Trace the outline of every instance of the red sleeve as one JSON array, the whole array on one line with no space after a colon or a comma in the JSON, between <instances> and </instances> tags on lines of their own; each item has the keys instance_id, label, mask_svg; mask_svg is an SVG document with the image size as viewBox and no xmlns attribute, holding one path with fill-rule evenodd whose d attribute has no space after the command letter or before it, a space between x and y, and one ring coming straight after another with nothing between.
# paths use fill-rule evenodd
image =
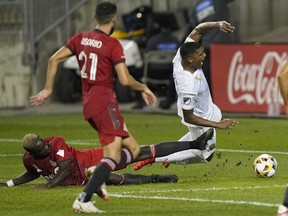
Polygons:
<instances>
[{"instance_id":1,"label":"red sleeve","mask_svg":"<svg viewBox=\"0 0 288 216\"><path fill-rule=\"evenodd\" d=\"M68 41L65 46L74 54L75 54L78 46L77 43L78 45L80 40L81 42L82 34L83 33L79 33L71 37Z\"/></svg>"},{"instance_id":2,"label":"red sleeve","mask_svg":"<svg viewBox=\"0 0 288 216\"><path fill-rule=\"evenodd\" d=\"M115 40L112 47L111 51L112 53L111 52L112 60L113 64L115 65L121 62L125 62L125 57L122 45L120 43L118 40Z\"/></svg>"}]
</instances>

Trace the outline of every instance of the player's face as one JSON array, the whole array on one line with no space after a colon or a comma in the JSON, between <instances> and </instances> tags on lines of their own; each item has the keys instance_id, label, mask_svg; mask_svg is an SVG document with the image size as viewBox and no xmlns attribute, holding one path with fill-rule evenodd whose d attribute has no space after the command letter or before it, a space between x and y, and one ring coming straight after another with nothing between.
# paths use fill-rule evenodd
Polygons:
<instances>
[{"instance_id":1,"label":"player's face","mask_svg":"<svg viewBox=\"0 0 288 216\"><path fill-rule=\"evenodd\" d=\"M37 142L36 144L36 148L33 152L34 157L37 158L42 158L48 156L50 152L50 149L47 143L40 137L39 137Z\"/></svg>"},{"instance_id":2,"label":"player's face","mask_svg":"<svg viewBox=\"0 0 288 216\"><path fill-rule=\"evenodd\" d=\"M193 66L195 66L197 68L202 68L203 62L206 56L206 52L205 54L204 49L205 48L201 47L192 55L193 60L192 58Z\"/></svg>"}]
</instances>

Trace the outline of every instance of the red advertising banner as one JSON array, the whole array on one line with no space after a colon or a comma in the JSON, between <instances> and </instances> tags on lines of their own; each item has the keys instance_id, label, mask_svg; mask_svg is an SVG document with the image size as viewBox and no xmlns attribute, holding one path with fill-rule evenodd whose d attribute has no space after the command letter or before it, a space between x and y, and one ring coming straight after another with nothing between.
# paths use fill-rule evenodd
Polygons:
<instances>
[{"instance_id":1,"label":"red advertising banner","mask_svg":"<svg viewBox=\"0 0 288 216\"><path fill-rule=\"evenodd\" d=\"M267 44L263 45L257 44L214 44L211 48L211 75L212 89L211 89L214 101L223 112L252 113L267 113L268 109L271 109L271 104L280 107L282 112L284 111L283 101L278 87L277 74L279 71L283 62L288 57L288 44Z\"/></svg>"}]
</instances>

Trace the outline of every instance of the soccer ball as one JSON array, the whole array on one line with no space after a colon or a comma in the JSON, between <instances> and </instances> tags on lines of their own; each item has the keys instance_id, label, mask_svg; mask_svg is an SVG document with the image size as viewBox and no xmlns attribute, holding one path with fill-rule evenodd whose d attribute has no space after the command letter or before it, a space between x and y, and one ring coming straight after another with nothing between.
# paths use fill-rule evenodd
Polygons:
<instances>
[{"instance_id":1,"label":"soccer ball","mask_svg":"<svg viewBox=\"0 0 288 216\"><path fill-rule=\"evenodd\" d=\"M277 169L277 163L276 159L272 156L268 154L261 154L261 155L257 157L254 161L253 165L253 169L257 176L259 177L268 178L266 177L271 177L276 173Z\"/></svg>"}]
</instances>

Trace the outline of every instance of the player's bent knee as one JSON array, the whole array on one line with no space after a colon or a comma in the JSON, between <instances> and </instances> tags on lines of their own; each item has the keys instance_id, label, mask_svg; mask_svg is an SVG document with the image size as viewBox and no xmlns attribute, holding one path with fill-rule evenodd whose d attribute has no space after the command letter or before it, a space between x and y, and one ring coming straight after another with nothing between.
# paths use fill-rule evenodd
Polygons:
<instances>
[{"instance_id":1,"label":"player's bent knee","mask_svg":"<svg viewBox=\"0 0 288 216\"><path fill-rule=\"evenodd\" d=\"M136 156L137 158L140 153L140 148L141 147L137 146L131 150L132 156L133 154L133 160L134 158L135 160Z\"/></svg>"}]
</instances>

